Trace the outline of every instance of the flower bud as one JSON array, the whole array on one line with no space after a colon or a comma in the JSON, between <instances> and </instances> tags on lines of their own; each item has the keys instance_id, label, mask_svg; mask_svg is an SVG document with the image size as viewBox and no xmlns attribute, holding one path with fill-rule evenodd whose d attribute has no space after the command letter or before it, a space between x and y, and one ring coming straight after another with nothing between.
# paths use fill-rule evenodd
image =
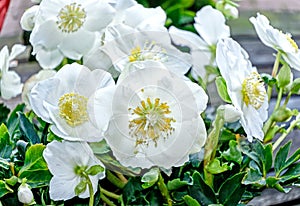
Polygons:
<instances>
[{"instance_id":1,"label":"flower bud","mask_svg":"<svg viewBox=\"0 0 300 206\"><path fill-rule=\"evenodd\" d=\"M22 203L29 205L29 204L33 204L34 202L34 197L29 185L25 183L23 183L19 186L17 196L18 194L18 200Z\"/></svg>"},{"instance_id":2,"label":"flower bud","mask_svg":"<svg viewBox=\"0 0 300 206\"><path fill-rule=\"evenodd\" d=\"M36 14L39 8L40 7L36 5L34 6L33 6L25 11L21 18L20 23L23 30L28 31L32 31L33 28L35 24L35 20Z\"/></svg>"},{"instance_id":3,"label":"flower bud","mask_svg":"<svg viewBox=\"0 0 300 206\"><path fill-rule=\"evenodd\" d=\"M292 117L293 113L289 108L281 107L277 109L272 115L273 120L277 122L282 122L287 121Z\"/></svg>"},{"instance_id":4,"label":"flower bud","mask_svg":"<svg viewBox=\"0 0 300 206\"><path fill-rule=\"evenodd\" d=\"M224 120L227 122L231 123L236 121L240 119L241 115L241 113L238 109L233 106L229 104L225 105L222 105L218 108L220 109L224 109Z\"/></svg>"}]
</instances>

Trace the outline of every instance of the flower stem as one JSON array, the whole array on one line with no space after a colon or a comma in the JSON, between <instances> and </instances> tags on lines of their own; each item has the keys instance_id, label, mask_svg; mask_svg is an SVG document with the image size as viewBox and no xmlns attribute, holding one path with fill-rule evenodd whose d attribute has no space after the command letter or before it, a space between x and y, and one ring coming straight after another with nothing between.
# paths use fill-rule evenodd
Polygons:
<instances>
[{"instance_id":1,"label":"flower stem","mask_svg":"<svg viewBox=\"0 0 300 206\"><path fill-rule=\"evenodd\" d=\"M125 187L126 183L123 182L118 178L111 172L108 170L106 170L106 175L108 180L117 187L121 189L123 189Z\"/></svg>"},{"instance_id":2,"label":"flower stem","mask_svg":"<svg viewBox=\"0 0 300 206\"><path fill-rule=\"evenodd\" d=\"M101 192L100 194L100 198L109 206L117 206L110 200Z\"/></svg>"},{"instance_id":3,"label":"flower stem","mask_svg":"<svg viewBox=\"0 0 300 206\"><path fill-rule=\"evenodd\" d=\"M283 106L286 107L289 101L292 94L293 93L289 92L285 99Z\"/></svg>"},{"instance_id":4,"label":"flower stem","mask_svg":"<svg viewBox=\"0 0 300 206\"><path fill-rule=\"evenodd\" d=\"M275 150L282 142L293 129L299 122L299 120L297 119L293 121L292 122L289 127L276 141L273 146L273 149L271 150L275 151Z\"/></svg>"},{"instance_id":5,"label":"flower stem","mask_svg":"<svg viewBox=\"0 0 300 206\"><path fill-rule=\"evenodd\" d=\"M170 197L169 192L166 185L165 186L164 180L160 172L159 175L159 176L157 184L160 191L162 195L166 201L168 205L168 206L172 206L172 199Z\"/></svg>"},{"instance_id":6,"label":"flower stem","mask_svg":"<svg viewBox=\"0 0 300 206\"><path fill-rule=\"evenodd\" d=\"M89 175L84 172L82 173L84 174L82 174L85 179L86 179L88 186L90 197L89 202L89 206L93 206L94 204L94 192L92 183L89 177Z\"/></svg>"},{"instance_id":7,"label":"flower stem","mask_svg":"<svg viewBox=\"0 0 300 206\"><path fill-rule=\"evenodd\" d=\"M123 174L116 172L115 172L119 179L126 184L128 181L124 176Z\"/></svg>"},{"instance_id":8,"label":"flower stem","mask_svg":"<svg viewBox=\"0 0 300 206\"><path fill-rule=\"evenodd\" d=\"M273 66L272 75L272 77L276 77L279 67L279 65L281 57L281 52L278 52L276 56L276 58L275 62ZM267 92L268 94L268 100L270 101L272 93L272 86L269 85L268 88Z\"/></svg>"},{"instance_id":9,"label":"flower stem","mask_svg":"<svg viewBox=\"0 0 300 206\"><path fill-rule=\"evenodd\" d=\"M281 100L282 100L283 90L283 88L280 88L279 91L277 99L276 104L273 111L275 111L279 108Z\"/></svg>"},{"instance_id":10,"label":"flower stem","mask_svg":"<svg viewBox=\"0 0 300 206\"><path fill-rule=\"evenodd\" d=\"M119 200L121 197L121 196L107 190L101 187L100 188L100 192L101 192L105 195L114 199L115 199Z\"/></svg>"}]
</instances>

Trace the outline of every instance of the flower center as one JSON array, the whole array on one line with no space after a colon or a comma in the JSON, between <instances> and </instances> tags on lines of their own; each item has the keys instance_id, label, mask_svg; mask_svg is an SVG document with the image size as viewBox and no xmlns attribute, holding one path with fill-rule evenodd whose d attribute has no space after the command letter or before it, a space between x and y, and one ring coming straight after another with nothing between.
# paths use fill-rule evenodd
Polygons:
<instances>
[{"instance_id":1,"label":"flower center","mask_svg":"<svg viewBox=\"0 0 300 206\"><path fill-rule=\"evenodd\" d=\"M77 126L82 124L88 120L87 107L87 103L88 99L87 98L76 93L67 93L60 97L59 102L59 113L62 118L67 122L67 124L73 127Z\"/></svg>"},{"instance_id":2,"label":"flower center","mask_svg":"<svg viewBox=\"0 0 300 206\"><path fill-rule=\"evenodd\" d=\"M286 37L289 42L295 50L296 54L298 51L298 46L296 42L291 38L291 35L287 34L286 33Z\"/></svg>"},{"instance_id":3,"label":"flower center","mask_svg":"<svg viewBox=\"0 0 300 206\"><path fill-rule=\"evenodd\" d=\"M131 53L128 58L129 58L129 62L141 61L150 60L159 61L163 62L167 60L166 51L166 50L159 45L157 45L153 40L151 43L148 41L146 41L142 49L141 48L140 46L137 46L131 50Z\"/></svg>"},{"instance_id":4,"label":"flower center","mask_svg":"<svg viewBox=\"0 0 300 206\"><path fill-rule=\"evenodd\" d=\"M262 105L264 102L266 93L263 81L260 76L257 72L252 72L243 82L242 86L242 90L243 100L248 107L249 104L252 105L255 109L259 109Z\"/></svg>"},{"instance_id":5,"label":"flower center","mask_svg":"<svg viewBox=\"0 0 300 206\"><path fill-rule=\"evenodd\" d=\"M62 32L69 33L75 32L79 29L81 28L85 21L86 17L86 13L84 9L81 5L74 2L75 3L72 3L63 7L58 14L57 18L58 18L57 22L58 27Z\"/></svg>"},{"instance_id":6,"label":"flower center","mask_svg":"<svg viewBox=\"0 0 300 206\"><path fill-rule=\"evenodd\" d=\"M138 105L135 109L129 108L129 111L133 111L131 114L133 118L129 122L130 136L136 139L136 146L142 144L148 146L151 141L155 142L155 146L157 146L157 142L160 137L166 139L175 130L172 126L171 123L176 121L174 118L166 116L172 113L171 112L167 103L160 103L160 99L158 97L153 101L148 97L146 101L142 100L139 107Z\"/></svg>"}]
</instances>

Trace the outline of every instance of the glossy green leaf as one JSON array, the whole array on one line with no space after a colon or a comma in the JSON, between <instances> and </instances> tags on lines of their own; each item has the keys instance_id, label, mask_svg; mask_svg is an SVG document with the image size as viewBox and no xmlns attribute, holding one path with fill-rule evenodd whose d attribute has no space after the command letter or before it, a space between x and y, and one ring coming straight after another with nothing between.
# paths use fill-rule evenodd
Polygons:
<instances>
[{"instance_id":1,"label":"glossy green leaf","mask_svg":"<svg viewBox=\"0 0 300 206\"><path fill-rule=\"evenodd\" d=\"M290 67L286 64L284 64L279 71L277 77L277 85L279 88L283 88L289 84L291 80L291 71Z\"/></svg>"},{"instance_id":2,"label":"glossy green leaf","mask_svg":"<svg viewBox=\"0 0 300 206\"><path fill-rule=\"evenodd\" d=\"M89 168L86 172L87 174L93 176L98 174L104 172L104 168L102 166L98 165L93 165L93 166Z\"/></svg>"},{"instance_id":3,"label":"glossy green leaf","mask_svg":"<svg viewBox=\"0 0 300 206\"><path fill-rule=\"evenodd\" d=\"M201 205L207 205L217 203L216 197L215 193L211 187L206 184L201 175L199 172L195 171L192 176L193 180L193 185L189 186L188 185L189 194L192 198L196 199Z\"/></svg>"},{"instance_id":4,"label":"glossy green leaf","mask_svg":"<svg viewBox=\"0 0 300 206\"><path fill-rule=\"evenodd\" d=\"M35 144L40 143L40 139L35 130L32 124L22 112L17 112L19 119L20 130L24 137L26 141L30 142L31 144Z\"/></svg>"},{"instance_id":5,"label":"glossy green leaf","mask_svg":"<svg viewBox=\"0 0 300 206\"><path fill-rule=\"evenodd\" d=\"M0 198L1 198L7 194L15 192L4 182L6 181L0 180Z\"/></svg>"},{"instance_id":6,"label":"glossy green leaf","mask_svg":"<svg viewBox=\"0 0 300 206\"><path fill-rule=\"evenodd\" d=\"M289 167L287 171L282 175L281 176L280 182L284 182L289 181L293 179L297 179L300 178L300 163L296 163L298 164L293 165L290 167Z\"/></svg>"},{"instance_id":7,"label":"glossy green leaf","mask_svg":"<svg viewBox=\"0 0 300 206\"><path fill-rule=\"evenodd\" d=\"M148 188L152 186L158 181L159 175L160 172L158 168L152 168L152 169L143 175L141 179L141 182L143 182L142 186L144 189Z\"/></svg>"},{"instance_id":8,"label":"glossy green leaf","mask_svg":"<svg viewBox=\"0 0 300 206\"><path fill-rule=\"evenodd\" d=\"M300 90L300 78L296 78L293 82L291 88L291 93L294 94L299 94Z\"/></svg>"},{"instance_id":9,"label":"glossy green leaf","mask_svg":"<svg viewBox=\"0 0 300 206\"><path fill-rule=\"evenodd\" d=\"M48 169L47 164L44 159L43 156L43 152L45 148L45 146L41 144L37 144L28 148L27 152L26 150L24 165L21 169L18 174L19 178L25 178L27 179L27 183L33 188L39 187L43 186L48 185L51 178L51 175Z\"/></svg>"},{"instance_id":10,"label":"glossy green leaf","mask_svg":"<svg viewBox=\"0 0 300 206\"><path fill-rule=\"evenodd\" d=\"M74 188L76 196L80 195L81 194L86 191L87 187L87 181L84 179L82 179L78 184L77 186L76 184L75 190Z\"/></svg>"},{"instance_id":11,"label":"glossy green leaf","mask_svg":"<svg viewBox=\"0 0 300 206\"><path fill-rule=\"evenodd\" d=\"M5 159L10 157L12 152L13 147L12 144L8 130L5 124L2 123L0 127L0 157L4 158Z\"/></svg>"},{"instance_id":12,"label":"glossy green leaf","mask_svg":"<svg viewBox=\"0 0 300 206\"><path fill-rule=\"evenodd\" d=\"M243 173L239 173L227 179L226 180L221 186L218 192L219 196L219 202L223 204L224 206L229 205L237 205L239 202L245 190L245 186L242 185L242 181L245 175L244 171Z\"/></svg>"},{"instance_id":13,"label":"glossy green leaf","mask_svg":"<svg viewBox=\"0 0 300 206\"><path fill-rule=\"evenodd\" d=\"M266 182L262 174L259 170L259 168L249 168L246 175L245 176L242 182L243 184L247 185L251 185L255 186L259 188L265 186L266 184Z\"/></svg>"},{"instance_id":14,"label":"glossy green leaf","mask_svg":"<svg viewBox=\"0 0 300 206\"><path fill-rule=\"evenodd\" d=\"M200 206L200 205L197 200L188 195L185 195L183 198L184 201L186 205L191 206Z\"/></svg>"},{"instance_id":15,"label":"glossy green leaf","mask_svg":"<svg viewBox=\"0 0 300 206\"><path fill-rule=\"evenodd\" d=\"M1 124L5 122L6 122L8 116L10 111L4 104L0 104L0 124Z\"/></svg>"},{"instance_id":16,"label":"glossy green leaf","mask_svg":"<svg viewBox=\"0 0 300 206\"><path fill-rule=\"evenodd\" d=\"M228 103L231 103L231 100L229 95L227 91L227 88L225 80L223 77L217 77L215 81L218 93L222 100Z\"/></svg>"},{"instance_id":17,"label":"glossy green leaf","mask_svg":"<svg viewBox=\"0 0 300 206\"><path fill-rule=\"evenodd\" d=\"M179 179L181 178L177 178L175 179L174 179L168 182L167 185L168 189L171 190L176 190L187 185L189 185L189 182L182 180Z\"/></svg>"},{"instance_id":18,"label":"glossy green leaf","mask_svg":"<svg viewBox=\"0 0 300 206\"><path fill-rule=\"evenodd\" d=\"M206 169L209 173L214 174L219 174L226 171L231 169L231 166L227 166L229 165L226 163L221 164L221 162L216 158L214 159L207 165Z\"/></svg>"},{"instance_id":19,"label":"glossy green leaf","mask_svg":"<svg viewBox=\"0 0 300 206\"><path fill-rule=\"evenodd\" d=\"M274 162L274 167L276 174L276 176L279 176L282 170L285 168L286 160L287 159L291 144L291 141L290 141L287 143L279 149L276 155Z\"/></svg>"},{"instance_id":20,"label":"glossy green leaf","mask_svg":"<svg viewBox=\"0 0 300 206\"><path fill-rule=\"evenodd\" d=\"M243 157L241 151L239 150L237 142L235 140L231 140L229 143L229 149L222 153L222 157L223 157L228 161L233 161L239 164L241 164Z\"/></svg>"},{"instance_id":21,"label":"glossy green leaf","mask_svg":"<svg viewBox=\"0 0 300 206\"><path fill-rule=\"evenodd\" d=\"M9 133L12 137L13 135L16 131L18 127L19 123L18 114L16 113L21 112L23 112L25 108L25 104L24 103L22 104L17 105L13 111L11 113L8 119L7 124L7 125L9 132Z\"/></svg>"}]
</instances>

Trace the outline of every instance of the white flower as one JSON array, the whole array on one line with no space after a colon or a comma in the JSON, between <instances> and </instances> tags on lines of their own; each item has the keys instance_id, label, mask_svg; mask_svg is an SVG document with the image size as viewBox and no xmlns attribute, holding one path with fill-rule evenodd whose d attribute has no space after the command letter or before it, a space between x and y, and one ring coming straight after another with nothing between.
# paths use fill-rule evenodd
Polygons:
<instances>
[{"instance_id":1,"label":"white flower","mask_svg":"<svg viewBox=\"0 0 300 206\"><path fill-rule=\"evenodd\" d=\"M267 119L268 113L267 111L268 107L268 99L263 81L258 73L256 68L252 66L248 58L248 55L244 49L235 41L230 38L226 38L226 39L219 41L217 46L216 61L221 73L227 84L227 90L233 105L242 113L240 121L247 135L248 140L252 141L253 137L263 140L264 135L262 129L264 121Z\"/></svg>"},{"instance_id":2,"label":"white flower","mask_svg":"<svg viewBox=\"0 0 300 206\"><path fill-rule=\"evenodd\" d=\"M271 26L269 20L265 16L258 13L256 18L251 16L250 21L254 26L257 33L260 39L265 45L274 49L282 53L283 58L291 67L295 69L300 70L300 52L298 52L298 46L294 40L292 38L291 34L286 34Z\"/></svg>"},{"instance_id":3,"label":"white flower","mask_svg":"<svg viewBox=\"0 0 300 206\"><path fill-rule=\"evenodd\" d=\"M144 64L149 61L162 63L168 68L172 70L175 73L183 76L190 68L190 55L186 53L181 52L171 44L171 40L167 31L164 27L161 27L160 30L150 31L139 31L137 30L122 24L117 25L119 26L110 27L111 33L114 34L114 41L105 42L101 48L110 58L115 68L118 72L122 72L126 70L130 71L131 67L136 67L143 68L146 66Z\"/></svg>"},{"instance_id":4,"label":"white flower","mask_svg":"<svg viewBox=\"0 0 300 206\"><path fill-rule=\"evenodd\" d=\"M25 11L22 16L20 22L22 29L26 31L32 31L33 27L34 28L36 16L38 12L39 8L39 6L38 5L34 5Z\"/></svg>"},{"instance_id":5,"label":"white flower","mask_svg":"<svg viewBox=\"0 0 300 206\"><path fill-rule=\"evenodd\" d=\"M224 110L224 120L227 122L231 123L236 121L239 120L242 114L237 108L232 105L228 104L224 105L222 105L218 108Z\"/></svg>"},{"instance_id":6,"label":"white flower","mask_svg":"<svg viewBox=\"0 0 300 206\"><path fill-rule=\"evenodd\" d=\"M29 110L31 109L29 101L29 95L31 91L31 90L38 82L49 78L54 76L56 73L56 71L55 70L51 70L45 69L47 70L42 70L38 72L38 73L31 76L24 84L22 94L22 100L26 105L26 106Z\"/></svg>"},{"instance_id":7,"label":"white flower","mask_svg":"<svg viewBox=\"0 0 300 206\"><path fill-rule=\"evenodd\" d=\"M93 95L96 90L100 90L104 94L104 98L100 106L106 108L110 108L110 103L115 86L115 84L110 74L102 70L95 70L91 71L87 68L74 62L73 64L64 66L51 78L39 82L32 88L29 99L30 99L30 104L34 112L45 121L52 124L51 129L55 134L62 138L72 141L100 141L102 138L102 130L105 130L109 120L109 116L104 116L100 113L94 114L95 111L91 102L93 102ZM95 126L94 115L101 117L101 124Z\"/></svg>"},{"instance_id":8,"label":"white flower","mask_svg":"<svg viewBox=\"0 0 300 206\"><path fill-rule=\"evenodd\" d=\"M114 14L114 10L105 0L91 0L87 1L83 0L43 0L39 6L39 10L36 19L34 28L30 37L30 41L33 47L33 54L36 54L36 57L40 64L44 68L54 68L58 66L64 57L76 60L80 59L92 48L96 38L99 38L99 34L112 20Z\"/></svg>"},{"instance_id":9,"label":"white flower","mask_svg":"<svg viewBox=\"0 0 300 206\"><path fill-rule=\"evenodd\" d=\"M25 183L23 183L19 186L18 191L18 193L17 194L19 202L20 202L26 205L34 204L35 200L34 202L34 197L29 185Z\"/></svg>"},{"instance_id":10,"label":"white flower","mask_svg":"<svg viewBox=\"0 0 300 206\"><path fill-rule=\"evenodd\" d=\"M199 152L205 141L207 136L205 126L200 114L205 110L208 98L203 89L198 85L189 81L184 81L175 74L171 72L161 65L160 67L150 67L132 72L118 85L112 104L113 116L111 120L105 137L112 150L115 157L125 166L148 168L156 166L168 169L174 166L182 166L188 159L188 154Z\"/></svg>"},{"instance_id":11,"label":"white flower","mask_svg":"<svg viewBox=\"0 0 300 206\"><path fill-rule=\"evenodd\" d=\"M169 30L171 37L175 44L179 45L188 46L191 50L191 54L193 58L193 62L192 75L194 79L198 80L199 75L202 79L206 80L206 79L210 80L214 77L207 77L210 75L206 73L205 66L208 65L213 65L214 63L215 51L216 45L219 40L230 36L230 31L229 27L225 23L226 19L220 11L214 9L210 6L206 6L199 10L196 14L194 26L196 30L200 36L197 35L191 32L178 29L172 26Z\"/></svg>"},{"instance_id":12,"label":"white flower","mask_svg":"<svg viewBox=\"0 0 300 206\"><path fill-rule=\"evenodd\" d=\"M99 165L104 169L104 165L94 156L92 151L88 144L84 142L69 142L67 141L59 142L55 140L53 142L49 143L43 153L43 156L47 163L48 167L50 171L53 176L50 182L50 198L55 201L60 200L67 200L75 197L75 188L84 178L81 174L82 171L86 171L90 168L95 165ZM103 179L105 175L104 171L94 175L88 175L90 180L92 184L94 193L98 190L98 180ZM89 197L88 186L85 191L78 196L81 198L85 198Z\"/></svg>"},{"instance_id":13,"label":"white flower","mask_svg":"<svg viewBox=\"0 0 300 206\"><path fill-rule=\"evenodd\" d=\"M10 54L7 46L3 47L1 51L0 52L0 83L1 97L5 99L10 99L20 94L22 90L23 84L21 83L21 79L19 75L14 71L9 71L9 67L10 63L14 59L19 55L25 51L26 47L22 45L17 44L13 46Z\"/></svg>"}]
</instances>

